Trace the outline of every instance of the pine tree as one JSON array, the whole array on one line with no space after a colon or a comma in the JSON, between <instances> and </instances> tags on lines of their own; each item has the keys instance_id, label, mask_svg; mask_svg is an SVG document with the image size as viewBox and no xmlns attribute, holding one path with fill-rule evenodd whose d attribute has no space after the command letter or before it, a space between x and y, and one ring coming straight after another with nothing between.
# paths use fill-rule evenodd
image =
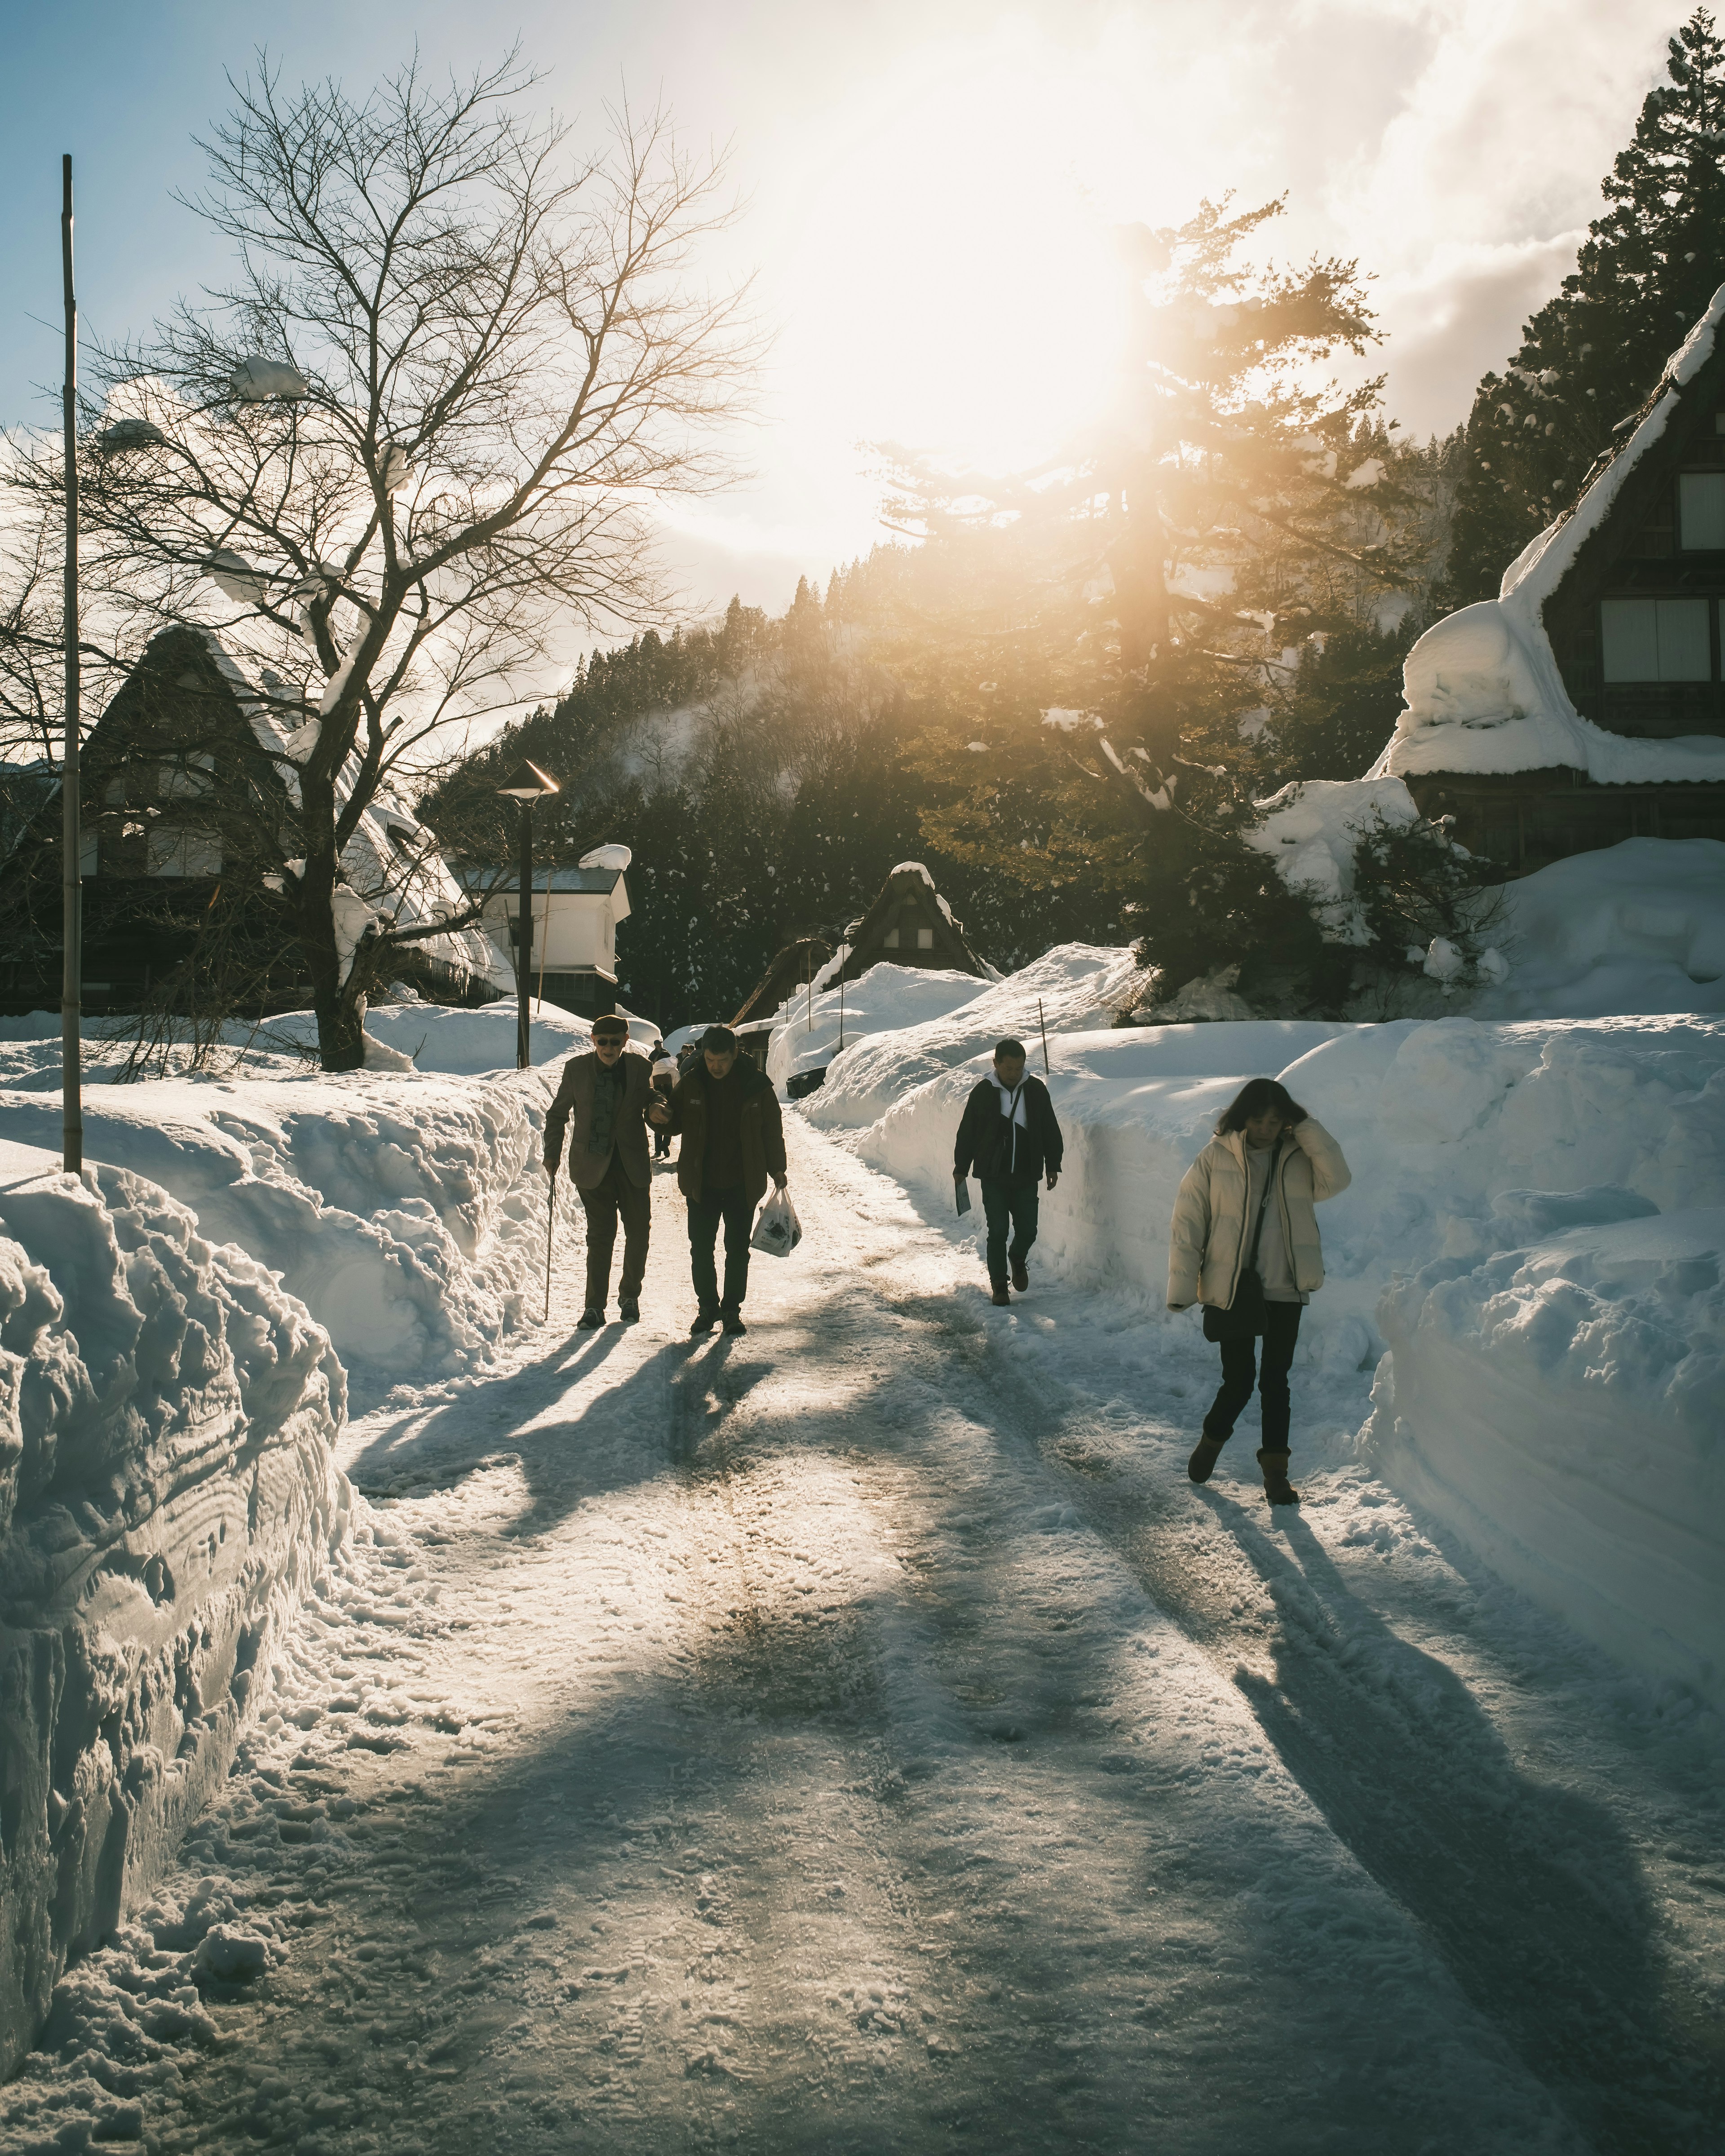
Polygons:
<instances>
[{"instance_id":1,"label":"pine tree","mask_svg":"<svg viewBox=\"0 0 1725 2156\"><path fill-rule=\"evenodd\" d=\"M945 850L1039 893L1082 884L1132 921L1161 999L1197 975L1235 964L1261 977L1309 975L1323 963L1315 927L1241 836L1266 767L1249 725L1283 649L1284 621L1398 587L1419 567L1400 528L1410 501L1376 412L1378 383L1345 390L1313 382L1313 367L1341 349L1360 353L1375 336L1356 264L1330 260L1289 273L1254 265L1246 244L1281 203L1236 214L1209 202L1182 228L1121 234L1133 316L1131 386L1118 418L1064 475L1041 474L1009 487L922 465L901 473L896 521L920 523L934 552L988 549L1001 592L991 599L981 575L962 638L942 623L955 677L915 754L932 792L924 829ZM1302 991L1293 984L1278 999L1297 1007Z\"/></svg>"},{"instance_id":2,"label":"pine tree","mask_svg":"<svg viewBox=\"0 0 1725 2156\"><path fill-rule=\"evenodd\" d=\"M1661 368L1725 279L1725 49L1709 11L1700 8L1669 43L1668 79L1645 99L1632 141L1602 185L1608 210L1591 224L1575 270L1527 324L1513 362L1480 382L1467 428L1467 468L1460 488L1446 603L1453 606L1496 595L1504 568L1577 494L1589 470L1657 382Z\"/></svg>"}]
</instances>

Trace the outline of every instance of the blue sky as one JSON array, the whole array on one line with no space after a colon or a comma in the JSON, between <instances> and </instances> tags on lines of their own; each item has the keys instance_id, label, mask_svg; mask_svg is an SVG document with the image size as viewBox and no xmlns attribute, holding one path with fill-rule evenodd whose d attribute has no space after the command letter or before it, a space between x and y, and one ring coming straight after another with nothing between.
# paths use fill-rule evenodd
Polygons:
<instances>
[{"instance_id":1,"label":"blue sky","mask_svg":"<svg viewBox=\"0 0 1725 2156\"><path fill-rule=\"evenodd\" d=\"M1519 323L1561 276L1684 8L1615 0L1154 0L1136 6L783 0L481 6L297 0L293 8L0 1L7 64L0 163L0 423L49 424L54 411L33 388L58 377L59 154L76 159L80 302L90 333L118 339L223 270L226 253L172 197L198 187L203 164L192 141L228 103L227 73L249 70L261 39L290 79L332 73L359 90L418 46L430 64L467 72L521 38L525 59L547 72L539 95L586 129L624 85L638 102L661 96L696 142L729 141L745 211L711 264L720 276L756 270L762 309L778 335L756 423L737 443L753 479L668 527L665 542L695 614L729 597L782 607L802 569L821 575L880 535L862 443L891 438L1013 464L1049 449L1106 378L1107 318L1096 270L1106 223L1183 218L1202 193L1291 194L1284 251L1355 254L1378 275L1392 413L1422 433L1459 420L1481 368L1508 355Z\"/></svg>"}]
</instances>

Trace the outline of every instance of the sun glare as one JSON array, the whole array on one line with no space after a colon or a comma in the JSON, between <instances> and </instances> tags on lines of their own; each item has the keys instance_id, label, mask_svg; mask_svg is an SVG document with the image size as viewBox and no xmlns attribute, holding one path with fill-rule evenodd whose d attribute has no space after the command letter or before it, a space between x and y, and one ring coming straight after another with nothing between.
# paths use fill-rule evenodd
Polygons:
<instances>
[{"instance_id":1,"label":"sun glare","mask_svg":"<svg viewBox=\"0 0 1725 2156\"><path fill-rule=\"evenodd\" d=\"M1123 295L1110 230L1121 218L1188 214L1177 179L1138 123L1122 127L1100 52L1069 55L1030 33L1004 39L979 65L973 51L925 55L913 80L860 90L808 151L801 213L785 227L786 257L772 267L787 300L778 372L787 404L803 403L798 381L819 385L802 416L853 414L852 439L891 439L998 471L1029 468L1054 454L1102 409L1116 382Z\"/></svg>"}]
</instances>

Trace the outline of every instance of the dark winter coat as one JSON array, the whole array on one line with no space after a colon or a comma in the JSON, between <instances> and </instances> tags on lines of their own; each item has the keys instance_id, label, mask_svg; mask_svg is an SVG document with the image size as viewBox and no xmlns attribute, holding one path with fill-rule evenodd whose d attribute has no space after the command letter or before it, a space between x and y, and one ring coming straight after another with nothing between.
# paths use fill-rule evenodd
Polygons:
<instances>
[{"instance_id":1,"label":"dark winter coat","mask_svg":"<svg viewBox=\"0 0 1725 2156\"><path fill-rule=\"evenodd\" d=\"M547 1119L544 1157L547 1169L554 1173L562 1155L566 1125L569 1129L568 1166L570 1176L578 1187L591 1188L602 1180L610 1164L611 1152L593 1154L587 1145L593 1117L595 1077L600 1067L597 1054L590 1051L570 1058L564 1065L559 1086ZM625 1050L615 1067L624 1077L613 1127L613 1146L630 1181L643 1187L651 1183L652 1173L644 1116L654 1099L645 1058Z\"/></svg>"},{"instance_id":2,"label":"dark winter coat","mask_svg":"<svg viewBox=\"0 0 1725 2156\"><path fill-rule=\"evenodd\" d=\"M747 1057L739 1056L730 1075L742 1086L740 1131L745 1194L755 1204L764 1195L769 1178L785 1176L787 1160L780 1108L773 1084ZM677 1167L678 1184L686 1198L698 1202L703 1195L705 1160L708 1129L708 1075L704 1059L697 1060L677 1082L668 1100L670 1123L656 1127L682 1134Z\"/></svg>"},{"instance_id":3,"label":"dark winter coat","mask_svg":"<svg viewBox=\"0 0 1725 2156\"><path fill-rule=\"evenodd\" d=\"M955 1144L954 1174L962 1178L973 1169L980 1178L993 1178L1007 1175L1009 1124L1002 1112L1000 1095L992 1075L977 1086L968 1098ZM1063 1138L1046 1086L1040 1079L1026 1075L1022 1094L1026 1122L1018 1143L1014 1176L1034 1179L1060 1172L1063 1159Z\"/></svg>"}]
</instances>

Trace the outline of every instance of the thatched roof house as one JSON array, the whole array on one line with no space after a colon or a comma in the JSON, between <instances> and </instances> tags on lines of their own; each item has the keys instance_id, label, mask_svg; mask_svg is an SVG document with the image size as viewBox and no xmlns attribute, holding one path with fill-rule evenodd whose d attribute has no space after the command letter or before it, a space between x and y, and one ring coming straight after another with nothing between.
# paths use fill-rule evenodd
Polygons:
<instances>
[{"instance_id":1,"label":"thatched roof house","mask_svg":"<svg viewBox=\"0 0 1725 2156\"><path fill-rule=\"evenodd\" d=\"M1621 444L1590 474L1575 503L1507 569L1498 598L1471 605L1440 621L1415 644L1405 664L1405 710L1372 776L1401 777L1424 815L1454 815L1456 838L1513 875L1633 836L1725 838L1725 667L1721 667L1725 559L1725 290L1722 287L1640 412L1623 423Z\"/></svg>"},{"instance_id":2,"label":"thatched roof house","mask_svg":"<svg viewBox=\"0 0 1725 2156\"><path fill-rule=\"evenodd\" d=\"M894 868L867 913L848 926L841 953L816 980L817 989L835 987L840 979L855 980L883 959L899 965L972 973L979 978L994 978L993 971L972 948L946 900L937 891L928 870L920 862L905 862Z\"/></svg>"}]
</instances>

